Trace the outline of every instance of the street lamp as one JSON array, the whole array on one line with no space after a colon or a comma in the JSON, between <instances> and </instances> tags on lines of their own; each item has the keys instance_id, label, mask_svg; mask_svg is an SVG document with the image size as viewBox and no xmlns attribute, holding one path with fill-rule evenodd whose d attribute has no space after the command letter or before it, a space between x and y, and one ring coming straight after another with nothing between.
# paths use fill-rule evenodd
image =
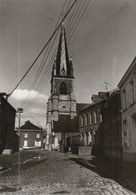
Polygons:
<instances>
[{"instance_id":1,"label":"street lamp","mask_svg":"<svg viewBox=\"0 0 136 195\"><path fill-rule=\"evenodd\" d=\"M23 113L23 109L22 108L18 108L17 111L17 112L19 115L18 116L19 120L18 125L19 135L20 133L20 125L21 117L21 113Z\"/></svg>"},{"instance_id":2,"label":"street lamp","mask_svg":"<svg viewBox=\"0 0 136 195\"><path fill-rule=\"evenodd\" d=\"M23 113L23 109L22 108L18 108L17 111L18 115L19 113L18 118L19 118L18 129L19 136L20 136L20 125L21 117L21 113ZM18 167L19 173L19 179L20 177L20 151L19 154L18 158L19 162L19 169ZM20 139L21 138L19 138L19 139ZM20 146L20 143L19 144Z\"/></svg>"}]
</instances>

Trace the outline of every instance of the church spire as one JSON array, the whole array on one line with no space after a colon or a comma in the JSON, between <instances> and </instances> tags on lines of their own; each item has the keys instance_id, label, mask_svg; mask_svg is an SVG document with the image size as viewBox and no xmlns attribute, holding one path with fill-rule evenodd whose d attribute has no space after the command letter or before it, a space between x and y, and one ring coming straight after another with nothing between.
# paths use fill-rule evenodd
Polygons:
<instances>
[{"instance_id":1,"label":"church spire","mask_svg":"<svg viewBox=\"0 0 136 195\"><path fill-rule=\"evenodd\" d=\"M69 59L68 51L67 47L66 36L64 25L62 23L61 28L60 37L58 47L56 59L56 65L55 69L56 67L55 73L56 71L56 75L53 76L67 77L70 78L72 77L73 79L73 68L72 68L71 63L71 59ZM71 67L72 69L71 71ZM54 67L53 68L54 70Z\"/></svg>"}]
</instances>

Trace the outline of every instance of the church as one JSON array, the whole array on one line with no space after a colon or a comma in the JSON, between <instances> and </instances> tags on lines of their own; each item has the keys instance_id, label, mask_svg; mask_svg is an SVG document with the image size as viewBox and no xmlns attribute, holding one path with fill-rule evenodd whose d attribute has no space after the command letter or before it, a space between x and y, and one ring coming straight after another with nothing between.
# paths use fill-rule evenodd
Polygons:
<instances>
[{"instance_id":1,"label":"church","mask_svg":"<svg viewBox=\"0 0 136 195\"><path fill-rule=\"evenodd\" d=\"M76 116L77 110L76 105L76 100L74 94L74 79L73 68L72 59L73 58L69 57L67 45L65 28L63 24L62 23L58 46L57 53L55 57L52 71L51 80L51 92L47 105L47 119L48 133L51 138L50 137L51 143L51 145L56 144L57 146L57 143L62 150L63 151L65 147L65 145L66 133L78 131L78 128L76 129L75 123L76 121Z\"/></svg>"}]
</instances>

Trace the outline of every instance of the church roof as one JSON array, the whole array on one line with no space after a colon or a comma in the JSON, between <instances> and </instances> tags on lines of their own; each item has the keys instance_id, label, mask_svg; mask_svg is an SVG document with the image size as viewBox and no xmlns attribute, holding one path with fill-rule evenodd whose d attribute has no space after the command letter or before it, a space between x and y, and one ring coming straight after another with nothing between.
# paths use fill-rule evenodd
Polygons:
<instances>
[{"instance_id":1,"label":"church roof","mask_svg":"<svg viewBox=\"0 0 136 195\"><path fill-rule=\"evenodd\" d=\"M70 77L70 78L73 77L73 68L72 61L71 57L69 58L67 46L66 35L65 29L63 23L61 26L61 29L59 41L57 53L57 56L56 56L54 61L53 70L56 69L56 75L53 75L53 76ZM54 70L53 73L54 74Z\"/></svg>"},{"instance_id":2,"label":"church roof","mask_svg":"<svg viewBox=\"0 0 136 195\"><path fill-rule=\"evenodd\" d=\"M77 116L75 116L73 120L72 118L71 120L70 115L59 115L59 120L57 121L53 121L53 127L54 127L53 131L56 132L66 132L64 133L69 132L78 132L79 130L79 117Z\"/></svg>"}]
</instances>

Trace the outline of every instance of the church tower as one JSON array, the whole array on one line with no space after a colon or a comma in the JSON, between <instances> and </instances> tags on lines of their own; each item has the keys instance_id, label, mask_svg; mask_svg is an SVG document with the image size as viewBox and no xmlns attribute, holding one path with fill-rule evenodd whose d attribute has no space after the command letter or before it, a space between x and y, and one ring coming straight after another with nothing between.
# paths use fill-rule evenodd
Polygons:
<instances>
[{"instance_id":1,"label":"church tower","mask_svg":"<svg viewBox=\"0 0 136 195\"><path fill-rule=\"evenodd\" d=\"M74 80L73 69L72 61L71 57L69 58L67 46L65 29L63 25L61 25L61 29L58 47L57 53L55 58L54 61L52 72L51 83L51 94L48 100L47 107L47 123L51 123L52 120L57 121L59 120L59 116L62 115L69 115L71 120L72 119L76 116L76 100L74 94L73 84Z\"/></svg>"}]
</instances>

